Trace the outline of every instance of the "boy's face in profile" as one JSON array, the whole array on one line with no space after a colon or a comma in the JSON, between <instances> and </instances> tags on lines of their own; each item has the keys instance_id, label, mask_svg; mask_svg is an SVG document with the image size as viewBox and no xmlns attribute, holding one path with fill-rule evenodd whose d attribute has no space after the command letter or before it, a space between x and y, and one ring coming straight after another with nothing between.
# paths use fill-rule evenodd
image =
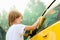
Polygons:
<instances>
[{"instance_id":1,"label":"boy's face in profile","mask_svg":"<svg viewBox=\"0 0 60 40\"><path fill-rule=\"evenodd\" d=\"M16 19L15 22L21 24L22 22L22 17L20 17Z\"/></svg>"}]
</instances>

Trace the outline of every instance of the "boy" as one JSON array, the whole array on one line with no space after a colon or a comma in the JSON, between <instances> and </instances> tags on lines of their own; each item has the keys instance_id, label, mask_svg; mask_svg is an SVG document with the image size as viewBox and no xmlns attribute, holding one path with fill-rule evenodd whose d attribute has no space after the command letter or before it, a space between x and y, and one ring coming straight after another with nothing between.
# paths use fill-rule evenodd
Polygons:
<instances>
[{"instance_id":1,"label":"boy","mask_svg":"<svg viewBox=\"0 0 60 40\"><path fill-rule=\"evenodd\" d=\"M10 28L8 30L6 34L6 40L23 40L23 37L24 31L28 30L32 30L36 29L39 25L40 24L42 23L40 22L42 19L42 17L38 18L36 22L32 25L31 26L23 25L22 22L22 17L21 13L20 13L17 11L12 11L9 13L8 20Z\"/></svg>"}]
</instances>

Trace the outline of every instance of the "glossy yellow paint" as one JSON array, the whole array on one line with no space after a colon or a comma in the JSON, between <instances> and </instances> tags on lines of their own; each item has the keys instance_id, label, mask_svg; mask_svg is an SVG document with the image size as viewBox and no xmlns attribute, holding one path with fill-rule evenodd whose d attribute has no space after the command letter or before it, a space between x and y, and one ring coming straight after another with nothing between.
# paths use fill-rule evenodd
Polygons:
<instances>
[{"instance_id":1,"label":"glossy yellow paint","mask_svg":"<svg viewBox=\"0 0 60 40\"><path fill-rule=\"evenodd\" d=\"M34 36L29 40L60 40L60 21L59 21L50 26L45 29Z\"/></svg>"}]
</instances>

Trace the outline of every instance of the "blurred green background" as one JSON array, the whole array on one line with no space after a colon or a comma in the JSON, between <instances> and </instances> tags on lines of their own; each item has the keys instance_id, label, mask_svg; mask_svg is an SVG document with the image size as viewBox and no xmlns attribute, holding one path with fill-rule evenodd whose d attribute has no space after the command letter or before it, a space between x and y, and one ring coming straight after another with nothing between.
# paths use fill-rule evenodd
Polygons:
<instances>
[{"instance_id":1,"label":"blurred green background","mask_svg":"<svg viewBox=\"0 0 60 40\"><path fill-rule=\"evenodd\" d=\"M24 12L23 20L23 24L26 25L31 25L36 21L38 17L42 15L43 11L46 9L46 5L44 5L44 3L39 0L37 0L37 2L34 1L36 0L31 0L27 5ZM51 25L57 21L57 16L60 10L58 10L59 8L57 7L60 7L60 5L58 5L58 6L50 10L54 10L54 13L51 13L47 12L49 13L45 16L45 20L41 27L35 32L37 33L41 31L47 27ZM9 27L8 22L8 13L4 10L3 9L1 14L0 12L0 40L5 40L5 36L7 31ZM24 39L26 40L26 36ZM29 31L26 32L29 33Z\"/></svg>"}]
</instances>

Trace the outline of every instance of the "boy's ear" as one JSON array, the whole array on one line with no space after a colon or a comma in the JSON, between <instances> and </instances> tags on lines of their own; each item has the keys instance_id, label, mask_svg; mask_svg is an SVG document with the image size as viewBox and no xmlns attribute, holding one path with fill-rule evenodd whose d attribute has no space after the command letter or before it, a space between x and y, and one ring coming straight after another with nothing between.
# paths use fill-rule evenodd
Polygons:
<instances>
[{"instance_id":1,"label":"boy's ear","mask_svg":"<svg viewBox=\"0 0 60 40\"><path fill-rule=\"evenodd\" d=\"M17 19L16 19L12 22L15 23L16 23Z\"/></svg>"}]
</instances>

